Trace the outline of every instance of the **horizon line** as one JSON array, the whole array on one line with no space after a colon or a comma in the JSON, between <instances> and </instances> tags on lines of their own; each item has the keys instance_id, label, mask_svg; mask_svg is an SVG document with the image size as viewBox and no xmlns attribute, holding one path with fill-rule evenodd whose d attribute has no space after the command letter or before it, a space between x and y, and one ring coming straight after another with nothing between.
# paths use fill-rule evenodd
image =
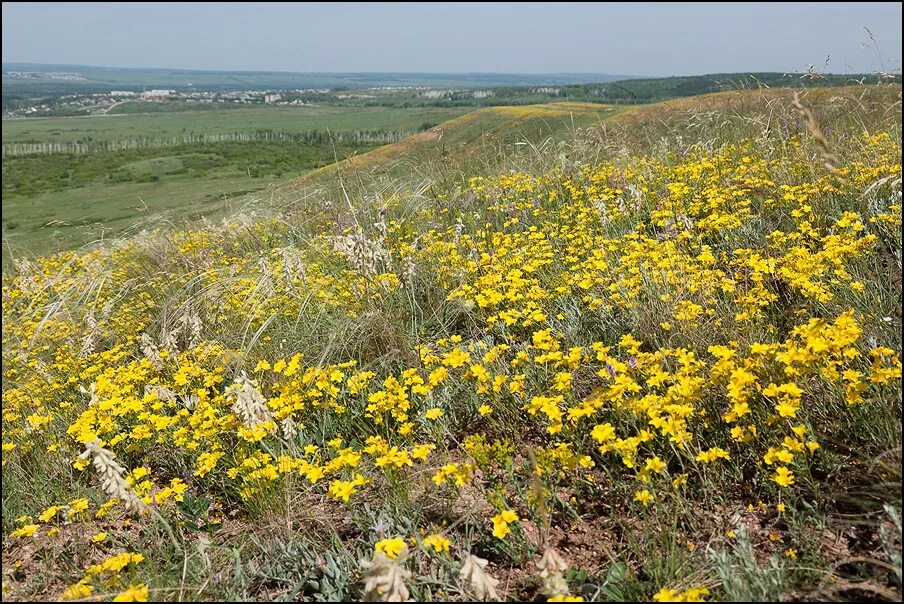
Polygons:
<instances>
[{"instance_id":1,"label":"horizon line","mask_svg":"<svg viewBox=\"0 0 904 604\"><path fill-rule=\"evenodd\" d=\"M656 79L705 76L767 73L776 74L796 74L807 73L803 70L795 71L762 71L746 70L731 72L720 72L700 73L689 75L641 75L604 72L589 72L583 71L565 72L474 71L445 72L392 70L388 71L307 71L197 68L135 66L125 67L71 63L48 63L12 60L0 62L4 69L7 65L48 66L72 68L85 68L119 70L147 70L200 73L238 73L308 75L343 75L376 74L433 75L458 76L503 75L524 76L566 76L583 75L617 77L627 79ZM847 73L821 72L821 75L871 75L875 72L855 72Z\"/></svg>"}]
</instances>

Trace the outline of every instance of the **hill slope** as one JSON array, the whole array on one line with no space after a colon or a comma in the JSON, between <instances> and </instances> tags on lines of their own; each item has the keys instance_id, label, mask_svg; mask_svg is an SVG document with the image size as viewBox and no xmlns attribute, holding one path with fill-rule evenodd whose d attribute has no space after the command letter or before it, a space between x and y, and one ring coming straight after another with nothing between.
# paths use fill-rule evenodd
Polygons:
<instances>
[{"instance_id":1,"label":"hill slope","mask_svg":"<svg viewBox=\"0 0 904 604\"><path fill-rule=\"evenodd\" d=\"M306 185L332 180L338 172L373 172L398 176L410 176L412 171L428 170L424 178L433 178L441 174L475 173L506 162L511 155L518 156L518 146L537 147L574 138L578 129L595 127L628 108L586 103L562 102L536 105L482 108L442 123L433 128L400 141L307 174L284 187L286 192Z\"/></svg>"},{"instance_id":2,"label":"hill slope","mask_svg":"<svg viewBox=\"0 0 904 604\"><path fill-rule=\"evenodd\" d=\"M308 177L216 225L175 233L147 233L94 249L19 264L3 281L3 522L4 600L106 597L176 599L444 600L569 598L659 601L900 598L901 386L901 87L867 87L810 93L796 102L785 92L736 93L637 109L608 119L581 105L483 111Z\"/></svg>"}]
</instances>

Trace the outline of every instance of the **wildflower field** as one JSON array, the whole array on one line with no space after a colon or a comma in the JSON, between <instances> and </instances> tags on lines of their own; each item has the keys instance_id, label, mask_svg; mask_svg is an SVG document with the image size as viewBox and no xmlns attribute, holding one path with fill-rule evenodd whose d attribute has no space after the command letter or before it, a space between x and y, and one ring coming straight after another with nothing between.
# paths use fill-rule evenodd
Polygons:
<instances>
[{"instance_id":1,"label":"wildflower field","mask_svg":"<svg viewBox=\"0 0 904 604\"><path fill-rule=\"evenodd\" d=\"M326 170L281 197L212 225L176 232L157 230L97 247L18 263L3 279L3 598L13 600L612 600L901 599L901 86L875 85L807 92L755 91L720 94L639 108L543 141L469 147L469 162L449 163L463 148L442 148L433 159ZM511 110L530 120L530 107Z\"/></svg>"}]
</instances>

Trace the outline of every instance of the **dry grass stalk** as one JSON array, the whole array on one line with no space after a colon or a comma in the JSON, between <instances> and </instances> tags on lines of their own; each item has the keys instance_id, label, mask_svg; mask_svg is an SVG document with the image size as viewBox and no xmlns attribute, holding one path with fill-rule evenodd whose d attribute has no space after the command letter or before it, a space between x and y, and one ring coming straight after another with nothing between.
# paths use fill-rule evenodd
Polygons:
<instances>
[{"instance_id":1,"label":"dry grass stalk","mask_svg":"<svg viewBox=\"0 0 904 604\"><path fill-rule=\"evenodd\" d=\"M822 159L825 167L829 170L834 170L840 167L840 161L836 155L832 152L826 138L815 117L811 111L800 102L799 94L795 92L792 102L792 104L806 121L807 125L808 131L820 147Z\"/></svg>"}]
</instances>

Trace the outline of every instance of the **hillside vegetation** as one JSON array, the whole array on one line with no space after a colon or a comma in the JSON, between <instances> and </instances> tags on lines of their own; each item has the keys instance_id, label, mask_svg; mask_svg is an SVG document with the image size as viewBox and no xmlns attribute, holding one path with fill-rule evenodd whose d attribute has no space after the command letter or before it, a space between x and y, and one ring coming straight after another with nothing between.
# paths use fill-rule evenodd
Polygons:
<instances>
[{"instance_id":1,"label":"hillside vegetation","mask_svg":"<svg viewBox=\"0 0 904 604\"><path fill-rule=\"evenodd\" d=\"M177 225L202 218L218 220L243 204L249 196L267 197L270 184L282 182L334 161L390 143L464 113L467 109L422 108L412 109L325 107L245 107L232 110L146 115L3 119L3 265L6 270L11 257L47 255L103 238L123 236L164 218Z\"/></svg>"},{"instance_id":2,"label":"hillside vegetation","mask_svg":"<svg viewBox=\"0 0 904 604\"><path fill-rule=\"evenodd\" d=\"M876 74L799 74L764 72L760 73L727 73L696 76L680 76L664 78L645 78L605 83L565 86L562 92L573 99L612 103L648 103L674 98L690 97L705 94L733 90L754 90L763 88L770 89L836 87L857 84L875 84L884 80ZM887 75L885 81L891 80L900 83L900 76Z\"/></svg>"},{"instance_id":3,"label":"hillside vegetation","mask_svg":"<svg viewBox=\"0 0 904 604\"><path fill-rule=\"evenodd\" d=\"M810 90L798 98L786 90L729 92L624 110L576 104L483 109L285 184L218 223L181 231L151 230L93 248L17 263L3 278L3 599L324 600L656 600L901 599L901 87L886 85Z\"/></svg>"}]
</instances>

